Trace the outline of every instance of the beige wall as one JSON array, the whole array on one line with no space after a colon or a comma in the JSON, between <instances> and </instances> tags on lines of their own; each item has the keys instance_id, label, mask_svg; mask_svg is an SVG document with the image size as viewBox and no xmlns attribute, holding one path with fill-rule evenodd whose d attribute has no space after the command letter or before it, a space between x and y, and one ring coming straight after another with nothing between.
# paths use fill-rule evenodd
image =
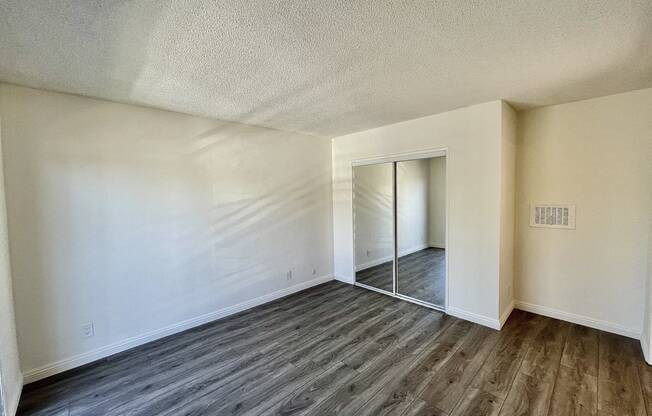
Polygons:
<instances>
[{"instance_id":1,"label":"beige wall","mask_svg":"<svg viewBox=\"0 0 652 416\"><path fill-rule=\"evenodd\" d=\"M352 201L352 161L447 147L448 191L448 225L449 313L493 327L499 326L499 281L501 230L501 140L503 102L497 101L360 132L333 139L333 188L335 272L338 279L353 283L352 273L354 257L353 248Z\"/></svg>"},{"instance_id":2,"label":"beige wall","mask_svg":"<svg viewBox=\"0 0 652 416\"><path fill-rule=\"evenodd\" d=\"M7 223L5 199L4 172L2 164L2 148L1 144L2 128L0 111L0 382L0 389L5 408L5 414L11 416L15 414L22 388L22 375L20 367L15 327L11 272L9 256L9 249Z\"/></svg>"},{"instance_id":3,"label":"beige wall","mask_svg":"<svg viewBox=\"0 0 652 416\"><path fill-rule=\"evenodd\" d=\"M446 157L437 157L429 160L429 182L428 205L428 237L429 247L445 248L446 238Z\"/></svg>"},{"instance_id":4,"label":"beige wall","mask_svg":"<svg viewBox=\"0 0 652 416\"><path fill-rule=\"evenodd\" d=\"M182 114L6 85L0 86L7 201L19 349L26 380L35 379L218 317L332 278L331 140L190 116ZM95 337L83 338L81 326L92 321L95 326ZM292 280L285 276L292 269Z\"/></svg>"},{"instance_id":5,"label":"beige wall","mask_svg":"<svg viewBox=\"0 0 652 416\"><path fill-rule=\"evenodd\" d=\"M501 323L505 322L513 308L514 294L514 269L515 265L514 248L516 191L516 169L517 117L516 113L510 106L503 102L501 116L501 173L500 210L501 214L500 221L501 232L500 255L500 294L499 307Z\"/></svg>"},{"instance_id":6,"label":"beige wall","mask_svg":"<svg viewBox=\"0 0 652 416\"><path fill-rule=\"evenodd\" d=\"M647 173L650 165L649 147L652 140L652 89L648 89L567 104L531 110L519 114L517 157L517 280L516 295L519 307L634 337L640 336L643 325L651 191ZM576 204L576 230L533 228L528 227L528 206L532 203Z\"/></svg>"},{"instance_id":7,"label":"beige wall","mask_svg":"<svg viewBox=\"0 0 652 416\"><path fill-rule=\"evenodd\" d=\"M413 160L397 162L397 221L398 247L399 257L428 247L428 224L429 164L427 159Z\"/></svg>"}]
</instances>

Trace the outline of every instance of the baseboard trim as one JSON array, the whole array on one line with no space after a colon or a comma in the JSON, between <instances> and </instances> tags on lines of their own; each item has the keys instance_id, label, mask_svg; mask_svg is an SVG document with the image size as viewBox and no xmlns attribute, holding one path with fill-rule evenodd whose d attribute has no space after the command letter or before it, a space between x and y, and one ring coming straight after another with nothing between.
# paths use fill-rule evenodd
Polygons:
<instances>
[{"instance_id":1,"label":"baseboard trim","mask_svg":"<svg viewBox=\"0 0 652 416\"><path fill-rule=\"evenodd\" d=\"M483 315L478 314L466 311L458 308L453 307L449 307L446 309L446 313L459 318L465 320L476 323L480 325L499 330L501 326L500 321L497 319L490 318Z\"/></svg>"},{"instance_id":2,"label":"baseboard trim","mask_svg":"<svg viewBox=\"0 0 652 416\"><path fill-rule=\"evenodd\" d=\"M601 320L563 311L545 306L530 303L522 301L515 301L514 306L517 309L569 322L616 334L640 340L641 338L641 333L635 329L626 327L612 322Z\"/></svg>"},{"instance_id":3,"label":"baseboard trim","mask_svg":"<svg viewBox=\"0 0 652 416\"><path fill-rule=\"evenodd\" d=\"M370 261L359 265L355 267L356 272L364 270L378 265L387 262L392 261L394 257L392 256L387 256L382 258ZM424 244L408 249L399 252L399 257L411 254L425 249L431 246L428 244Z\"/></svg>"},{"instance_id":4,"label":"baseboard trim","mask_svg":"<svg viewBox=\"0 0 652 416\"><path fill-rule=\"evenodd\" d=\"M506 309L501 315L499 319L500 330L502 328L506 322L513 311L515 302L512 300Z\"/></svg>"},{"instance_id":5,"label":"baseboard trim","mask_svg":"<svg viewBox=\"0 0 652 416\"><path fill-rule=\"evenodd\" d=\"M92 362L146 343L214 321L245 310L329 281L334 280L333 275L326 275L250 300L212 312L133 337L68 358L23 372L24 383L27 384Z\"/></svg>"},{"instance_id":6,"label":"baseboard trim","mask_svg":"<svg viewBox=\"0 0 652 416\"><path fill-rule=\"evenodd\" d=\"M367 262L356 266L356 272L360 271L379 265L393 260L393 256L387 256L389 257L385 257Z\"/></svg>"},{"instance_id":7,"label":"baseboard trim","mask_svg":"<svg viewBox=\"0 0 652 416\"><path fill-rule=\"evenodd\" d=\"M445 244L441 243L429 243L428 246L432 248L445 249Z\"/></svg>"}]
</instances>

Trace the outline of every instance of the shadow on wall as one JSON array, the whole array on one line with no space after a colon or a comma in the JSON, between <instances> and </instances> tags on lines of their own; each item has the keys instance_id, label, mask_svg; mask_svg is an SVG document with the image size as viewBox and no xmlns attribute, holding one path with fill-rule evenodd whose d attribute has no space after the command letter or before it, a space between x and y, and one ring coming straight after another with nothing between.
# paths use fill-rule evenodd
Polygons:
<instances>
[{"instance_id":1,"label":"shadow on wall","mask_svg":"<svg viewBox=\"0 0 652 416\"><path fill-rule=\"evenodd\" d=\"M56 99L47 98L40 104L50 108L36 113L25 100L24 115L34 131L29 140L7 137L6 163L12 174L8 181L9 208L16 287L17 316L22 347L42 345L27 354L22 366L30 369L83 350L169 323L190 318L332 272L332 186L330 142L300 135L146 109L117 108L112 104L69 98L61 109ZM79 11L82 22L59 22L56 27L44 27L44 31L69 42L64 46L88 50L84 39L68 39L68 25L86 25L89 33L107 24L116 36L101 43L92 55L80 54L71 67L91 67L87 93L103 96L91 85L107 85L124 95L155 98L167 86L151 84L167 67L151 65L150 53L161 57L161 50L170 40L164 23L175 3L167 3L142 20L143 13L130 13L145 4L108 4L110 19ZM243 108L234 116L247 123L264 124L268 120L283 120L318 95L324 96L338 77L326 69L316 78L297 80L281 94L262 93L255 108ZM79 327L92 320L98 329L94 339L79 341ZM259 79L239 79L240 87L250 89ZM46 79L47 85L59 85L61 90L70 90L70 86ZM197 83L176 73L192 89ZM260 66L260 79L266 79L268 68ZM123 324L133 320L134 313L140 313L139 323ZM297 128L310 129L318 127L306 122ZM38 26L38 15L32 15L31 22ZM285 280L289 269L293 274L292 280Z\"/></svg>"},{"instance_id":2,"label":"shadow on wall","mask_svg":"<svg viewBox=\"0 0 652 416\"><path fill-rule=\"evenodd\" d=\"M21 131L21 135L6 134L7 189L20 342L25 353L24 368L31 369L95 345L101 345L207 313L332 273L330 140L272 130L7 86L13 100L10 118L19 124L7 123L8 131ZM97 333L94 340L79 342L79 326L94 321ZM36 96L41 110L33 112Z\"/></svg>"}]
</instances>

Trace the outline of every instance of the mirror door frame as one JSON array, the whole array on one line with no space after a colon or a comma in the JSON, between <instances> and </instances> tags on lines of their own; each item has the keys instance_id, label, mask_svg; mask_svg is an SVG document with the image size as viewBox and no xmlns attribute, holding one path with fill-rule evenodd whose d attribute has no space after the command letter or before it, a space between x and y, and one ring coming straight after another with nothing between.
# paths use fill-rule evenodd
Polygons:
<instances>
[{"instance_id":1,"label":"mirror door frame","mask_svg":"<svg viewBox=\"0 0 652 416\"><path fill-rule=\"evenodd\" d=\"M449 288L450 278L449 255L450 251L449 244L449 236L450 232L449 223L449 158L450 153L447 147L441 147L432 149L426 149L417 151L353 160L350 165L352 181L351 192L351 204L353 228L353 257L352 274L355 286L361 287L440 311L446 312L449 304ZM445 184L446 182L445 199L446 210L445 215L445 294L443 307L404 295L397 292L398 265L397 208L397 163L405 161L434 158L436 157L446 157ZM393 291L391 292L358 282L356 277L355 242L355 175L354 168L358 166L372 165L392 162L393 216L392 220L393 226L393 271L392 275L393 281Z\"/></svg>"}]
</instances>

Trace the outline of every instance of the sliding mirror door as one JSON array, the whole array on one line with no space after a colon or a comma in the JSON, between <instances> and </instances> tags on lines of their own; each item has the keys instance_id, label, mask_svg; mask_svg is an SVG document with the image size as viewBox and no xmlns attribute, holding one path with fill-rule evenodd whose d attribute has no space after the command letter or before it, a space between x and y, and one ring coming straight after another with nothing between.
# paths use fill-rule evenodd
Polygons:
<instances>
[{"instance_id":1,"label":"sliding mirror door","mask_svg":"<svg viewBox=\"0 0 652 416\"><path fill-rule=\"evenodd\" d=\"M446 262L445 263L446 219L446 156L396 162L396 203L398 260L396 294L403 296L441 308L445 308Z\"/></svg>"},{"instance_id":2,"label":"sliding mirror door","mask_svg":"<svg viewBox=\"0 0 652 416\"><path fill-rule=\"evenodd\" d=\"M355 259L355 273L356 283L393 294L394 288L394 163L381 163L369 165L355 166L353 170L353 191L354 237Z\"/></svg>"}]
</instances>

